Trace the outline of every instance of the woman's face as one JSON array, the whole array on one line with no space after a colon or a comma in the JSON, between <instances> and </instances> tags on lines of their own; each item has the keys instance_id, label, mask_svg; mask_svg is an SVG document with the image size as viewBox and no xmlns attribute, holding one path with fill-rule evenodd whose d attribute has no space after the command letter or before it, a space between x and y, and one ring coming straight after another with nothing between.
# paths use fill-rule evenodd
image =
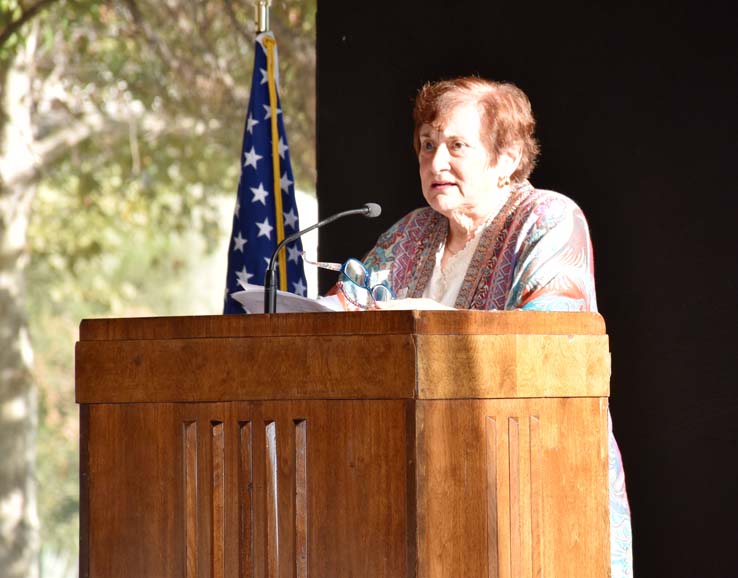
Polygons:
<instances>
[{"instance_id":1,"label":"woman's face","mask_svg":"<svg viewBox=\"0 0 738 578\"><path fill-rule=\"evenodd\" d=\"M434 125L424 124L419 129L419 169L423 196L433 209L450 219L457 210L472 216L477 215L486 216L500 191L497 185L501 172L496 165L490 166L490 156L480 138L481 118L475 103L465 103L452 108L448 114L438 118Z\"/></svg>"}]
</instances>

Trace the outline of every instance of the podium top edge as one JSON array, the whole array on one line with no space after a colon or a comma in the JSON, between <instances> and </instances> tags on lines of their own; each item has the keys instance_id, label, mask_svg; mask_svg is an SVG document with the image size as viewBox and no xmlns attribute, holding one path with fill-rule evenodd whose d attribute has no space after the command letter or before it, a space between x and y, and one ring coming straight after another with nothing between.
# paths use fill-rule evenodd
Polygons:
<instances>
[{"instance_id":1,"label":"podium top edge","mask_svg":"<svg viewBox=\"0 0 738 578\"><path fill-rule=\"evenodd\" d=\"M265 315L224 315L136 318L85 319L80 323L79 341L225 338L256 337L405 334L414 335L490 335L513 334L568 335L601 335L606 333L605 321L599 313L583 312L482 311L459 310L455 311L378 311L334 313L289 313Z\"/></svg>"}]
</instances>

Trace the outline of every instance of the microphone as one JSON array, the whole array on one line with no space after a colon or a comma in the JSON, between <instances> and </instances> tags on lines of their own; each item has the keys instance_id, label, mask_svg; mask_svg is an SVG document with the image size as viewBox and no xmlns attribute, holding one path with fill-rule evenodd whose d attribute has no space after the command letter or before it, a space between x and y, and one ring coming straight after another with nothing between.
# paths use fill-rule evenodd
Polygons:
<instances>
[{"instance_id":1,"label":"microphone","mask_svg":"<svg viewBox=\"0 0 738 578\"><path fill-rule=\"evenodd\" d=\"M382 212L381 206L375 203L366 203L364 207L359 210L365 211L364 215L368 218L375 218L381 215L381 210Z\"/></svg>"},{"instance_id":2,"label":"microphone","mask_svg":"<svg viewBox=\"0 0 738 578\"><path fill-rule=\"evenodd\" d=\"M267 268L265 273L264 284L265 289L264 300L264 313L276 313L276 306L277 288L275 282L274 276L278 253L288 244L294 241L303 235L313 230L324 226L334 221L347 216L354 215L363 215L369 218L375 218L381 215L381 206L375 203L366 203L362 208L344 211L330 216L307 228L299 231L287 237L280 242L272 254Z\"/></svg>"}]
</instances>

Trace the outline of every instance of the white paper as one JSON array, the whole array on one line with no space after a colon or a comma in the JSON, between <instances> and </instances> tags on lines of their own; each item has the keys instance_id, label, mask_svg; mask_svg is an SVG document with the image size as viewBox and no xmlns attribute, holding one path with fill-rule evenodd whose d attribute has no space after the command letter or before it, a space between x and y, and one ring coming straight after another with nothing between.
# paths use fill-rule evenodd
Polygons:
<instances>
[{"instance_id":1,"label":"white paper","mask_svg":"<svg viewBox=\"0 0 738 578\"><path fill-rule=\"evenodd\" d=\"M277 290L276 313L343 311L340 301L336 296L320 297L316 299L310 299L291 293ZM239 302L247 313L264 313L264 287L259 285L241 284L243 290L230 294L234 299Z\"/></svg>"}]
</instances>

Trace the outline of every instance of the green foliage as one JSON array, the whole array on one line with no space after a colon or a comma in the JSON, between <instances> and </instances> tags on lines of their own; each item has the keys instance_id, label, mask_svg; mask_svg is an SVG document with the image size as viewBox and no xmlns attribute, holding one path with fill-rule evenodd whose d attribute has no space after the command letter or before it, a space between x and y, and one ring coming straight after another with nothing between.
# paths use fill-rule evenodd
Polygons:
<instances>
[{"instance_id":1,"label":"green foliage","mask_svg":"<svg viewBox=\"0 0 738 578\"><path fill-rule=\"evenodd\" d=\"M213 251L226 253L222 239L231 222L222 205L232 206L238 181L240 149L251 74L254 31L252 4L218 0L194 2L187 0L59 1L37 18L39 41L35 60L34 127L38 140L91 126L92 136L50 155L44 166L29 226L30 264L27 271L27 300L39 391L38 476L43 549L54 558L77 560L78 460L78 420L73 387L73 347L80 319L91 317L219 313L195 298L204 294L222 296L224 281L211 265ZM279 42L281 93L296 180L303 190L315 187L314 129L315 1L274 1L271 23ZM0 0L0 9L17 4L14 0Z\"/></svg>"},{"instance_id":2,"label":"green foliage","mask_svg":"<svg viewBox=\"0 0 738 578\"><path fill-rule=\"evenodd\" d=\"M22 10L18 0L0 0L0 32L6 38L0 45L0 62L7 60L12 55L20 40L16 30L16 24L20 19L22 15Z\"/></svg>"},{"instance_id":3,"label":"green foliage","mask_svg":"<svg viewBox=\"0 0 738 578\"><path fill-rule=\"evenodd\" d=\"M209 276L208 247L199 232L153 227L149 215L124 195L109 195L93 209L84 207L85 199L45 187L38 195L31 227L34 256L27 275L30 328L36 356L35 370L40 402L37 466L39 490L39 510L42 517L42 541L44 554L75 568L78 551L78 444L79 436L77 407L74 403L73 347L80 319L105 316L155 316L203 312L218 313L218 309L206 308L217 300L224 282L222 276ZM194 301L204 292L193 287L193 278L201 277L213 298L206 304ZM123 219L116 219L116 213L129 215Z\"/></svg>"},{"instance_id":4,"label":"green foliage","mask_svg":"<svg viewBox=\"0 0 738 578\"><path fill-rule=\"evenodd\" d=\"M0 0L0 68L4 67L10 61L19 45L24 41L24 26L52 5L58 2L62 2L66 0Z\"/></svg>"},{"instance_id":5,"label":"green foliage","mask_svg":"<svg viewBox=\"0 0 738 578\"><path fill-rule=\"evenodd\" d=\"M78 413L76 405L68 401L74 398L73 384L69 378L73 373L73 359L69 344L74 342L75 325L65 318L45 315L40 311L32 317L31 326L34 346L36 351L35 378L38 386L39 404L39 430L37 436L36 474L38 489L38 508L42 521L42 558L52 553L55 558L63 558L71 568L78 554L79 464L79 440Z\"/></svg>"}]
</instances>

